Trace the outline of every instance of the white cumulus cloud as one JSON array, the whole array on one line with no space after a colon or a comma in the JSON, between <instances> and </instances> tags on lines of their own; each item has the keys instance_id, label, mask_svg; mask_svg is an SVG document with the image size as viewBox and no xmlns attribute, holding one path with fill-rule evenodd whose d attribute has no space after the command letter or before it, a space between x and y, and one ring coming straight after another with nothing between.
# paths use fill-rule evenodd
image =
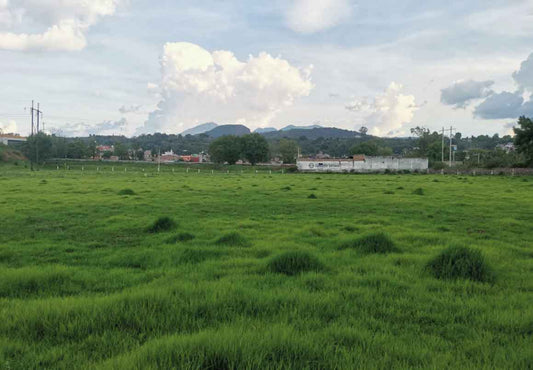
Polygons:
<instances>
[{"instance_id":1,"label":"white cumulus cloud","mask_svg":"<svg viewBox=\"0 0 533 370\"><path fill-rule=\"evenodd\" d=\"M102 17L114 14L120 0L0 0L0 26L11 28L15 25L29 25L35 28L44 26L45 30L39 33L18 33L7 31L0 31L0 49L15 50L81 50L87 45L86 36L88 29Z\"/></svg>"},{"instance_id":2,"label":"white cumulus cloud","mask_svg":"<svg viewBox=\"0 0 533 370\"><path fill-rule=\"evenodd\" d=\"M12 120L9 120L4 122L0 121L0 133L5 133L3 134L12 133L17 133L17 129L18 129L16 121Z\"/></svg>"},{"instance_id":3,"label":"white cumulus cloud","mask_svg":"<svg viewBox=\"0 0 533 370\"><path fill-rule=\"evenodd\" d=\"M162 99L158 105L158 109L150 114L141 132L151 131L180 132L200 123L208 122L248 124L253 127L267 124L281 109L292 105L297 98L308 95L313 87L310 77L311 67L301 69L293 66L287 61L263 52L256 56L251 56L245 61L239 61L231 51L218 51L210 52L194 44L183 42L165 44L161 64L162 77L159 86Z\"/></svg>"},{"instance_id":4,"label":"white cumulus cloud","mask_svg":"<svg viewBox=\"0 0 533 370\"><path fill-rule=\"evenodd\" d=\"M287 25L293 30L300 33L312 33L324 30L340 24L351 16L352 12L352 7L349 0L292 0L285 14Z\"/></svg>"},{"instance_id":5,"label":"white cumulus cloud","mask_svg":"<svg viewBox=\"0 0 533 370\"><path fill-rule=\"evenodd\" d=\"M413 95L405 95L402 93L403 89L403 85L392 82L383 94L378 95L371 100L367 98L360 99L356 99L345 108L354 112L360 112L365 115L364 121L366 126L370 128L370 133L377 136L390 136L404 133L404 126L412 121L415 113L419 108Z\"/></svg>"}]
</instances>

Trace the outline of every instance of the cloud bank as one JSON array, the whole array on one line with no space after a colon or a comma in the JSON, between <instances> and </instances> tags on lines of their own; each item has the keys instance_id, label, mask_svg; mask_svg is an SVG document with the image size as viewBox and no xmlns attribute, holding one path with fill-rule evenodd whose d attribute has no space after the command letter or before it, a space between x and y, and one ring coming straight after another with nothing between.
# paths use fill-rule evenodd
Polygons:
<instances>
[{"instance_id":1,"label":"cloud bank","mask_svg":"<svg viewBox=\"0 0 533 370\"><path fill-rule=\"evenodd\" d=\"M117 121L106 121L96 124L88 124L84 122L72 123L56 128L51 127L50 131L62 135L69 137L76 136L103 135L119 135L123 134L128 125L126 118L122 118Z\"/></svg>"},{"instance_id":2,"label":"cloud bank","mask_svg":"<svg viewBox=\"0 0 533 370\"><path fill-rule=\"evenodd\" d=\"M356 99L345 108L353 112L360 112L365 115L364 121L366 126L370 129L371 134L379 136L391 136L404 133L403 127L412 121L415 113L419 108L413 95L405 95L402 93L403 89L403 85L392 82L383 94L377 95L371 102L367 99Z\"/></svg>"},{"instance_id":3,"label":"cloud bank","mask_svg":"<svg viewBox=\"0 0 533 370\"><path fill-rule=\"evenodd\" d=\"M285 16L288 27L294 31L306 34L318 32L332 27L344 21L350 17L352 13L352 7L349 0L293 0L291 5L287 8Z\"/></svg>"},{"instance_id":4,"label":"cloud bank","mask_svg":"<svg viewBox=\"0 0 533 370\"><path fill-rule=\"evenodd\" d=\"M518 88L515 92L508 92L506 91L496 94L490 96L475 108L474 113L474 117L485 119L496 119L517 118L522 115L530 117L533 117L533 99L531 98L533 93L533 52L521 65L520 69L512 74Z\"/></svg>"},{"instance_id":5,"label":"cloud bank","mask_svg":"<svg viewBox=\"0 0 533 370\"><path fill-rule=\"evenodd\" d=\"M210 52L197 45L183 42L165 44L161 64L161 78L159 88L162 99L158 105L158 109L151 113L141 132L161 131L166 132L180 132L200 123L207 122L248 124L252 127L266 124L282 109L292 105L297 98L309 95L313 87L310 77L311 67L301 69L293 66L286 60L274 57L264 52L256 56L250 56L247 61L239 61L231 51L218 51Z\"/></svg>"},{"instance_id":6,"label":"cloud bank","mask_svg":"<svg viewBox=\"0 0 533 370\"><path fill-rule=\"evenodd\" d=\"M494 82L495 81L476 81L471 80L467 81L459 81L448 87L441 90L441 102L446 105L451 105L455 108L466 108L471 101L477 99L485 98L491 95L494 92L490 89Z\"/></svg>"},{"instance_id":7,"label":"cloud bank","mask_svg":"<svg viewBox=\"0 0 533 370\"><path fill-rule=\"evenodd\" d=\"M15 50L64 50L71 51L84 49L87 44L86 35L90 27L99 21L100 17L113 15L120 0L0 0L0 26L11 28L16 25L27 25L35 27L45 26L46 30L41 33L26 33L0 32L0 49Z\"/></svg>"}]
</instances>

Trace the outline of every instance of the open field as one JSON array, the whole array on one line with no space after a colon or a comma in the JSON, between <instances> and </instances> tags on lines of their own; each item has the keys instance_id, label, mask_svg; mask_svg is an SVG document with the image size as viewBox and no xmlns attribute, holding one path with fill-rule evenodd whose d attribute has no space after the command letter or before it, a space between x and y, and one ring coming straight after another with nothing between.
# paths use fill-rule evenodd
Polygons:
<instances>
[{"instance_id":1,"label":"open field","mask_svg":"<svg viewBox=\"0 0 533 370\"><path fill-rule=\"evenodd\" d=\"M533 360L533 178L493 176L273 174L205 172L154 172L154 166L127 172L105 168L99 173L50 169L32 173L20 166L0 165L0 368L13 369L51 368L317 368L532 368ZM467 246L482 252L494 278L487 282L436 279L425 266L448 246ZM306 252L313 258L311 271L293 274L276 272L276 257L286 252ZM358 249L359 237L378 232L386 233L394 245L386 254ZM167 231L149 227L161 216L168 216L177 223Z\"/></svg>"}]
</instances>

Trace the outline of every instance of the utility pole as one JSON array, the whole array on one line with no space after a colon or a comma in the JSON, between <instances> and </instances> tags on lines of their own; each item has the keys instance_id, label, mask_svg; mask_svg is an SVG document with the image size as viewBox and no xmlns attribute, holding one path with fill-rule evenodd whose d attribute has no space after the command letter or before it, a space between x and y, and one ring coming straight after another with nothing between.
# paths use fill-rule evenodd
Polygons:
<instances>
[{"instance_id":1,"label":"utility pole","mask_svg":"<svg viewBox=\"0 0 533 370\"><path fill-rule=\"evenodd\" d=\"M42 113L42 111L40 111L40 103L37 103L37 109L34 108L34 100L32 100L32 104L30 109L31 119L31 136L33 137L34 135L39 133L40 129L40 120ZM38 147L38 139L34 138L35 142L35 151L36 161L38 164L38 158L39 154ZM32 171L34 170L32 157L31 159L30 157L30 167ZM36 120L34 119L35 115L36 113Z\"/></svg>"},{"instance_id":2,"label":"utility pole","mask_svg":"<svg viewBox=\"0 0 533 370\"><path fill-rule=\"evenodd\" d=\"M449 161L449 165L451 168L452 164L452 142L453 128L454 127L450 126L450 146Z\"/></svg>"},{"instance_id":3,"label":"utility pole","mask_svg":"<svg viewBox=\"0 0 533 370\"><path fill-rule=\"evenodd\" d=\"M443 126L442 131L442 146L441 144L442 149L441 162L444 162L444 138L445 130Z\"/></svg>"}]
</instances>

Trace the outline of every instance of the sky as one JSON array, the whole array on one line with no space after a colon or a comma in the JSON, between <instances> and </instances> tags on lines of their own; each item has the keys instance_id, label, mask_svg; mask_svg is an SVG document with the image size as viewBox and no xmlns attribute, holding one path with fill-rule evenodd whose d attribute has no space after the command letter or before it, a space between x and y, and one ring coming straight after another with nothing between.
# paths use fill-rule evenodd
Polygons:
<instances>
[{"instance_id":1,"label":"sky","mask_svg":"<svg viewBox=\"0 0 533 370\"><path fill-rule=\"evenodd\" d=\"M40 102L46 132L69 136L108 134L133 136L153 132L178 133L202 123L244 124L250 128L316 124L353 130L366 126L372 134L383 136L409 136L410 128L421 126L434 130L452 126L464 135L509 134L520 115L533 116L533 0L471 0L465 1L419 0L272 0L268 2L236 0L157 0L0 0L0 130L26 135L30 130L30 101Z\"/></svg>"}]
</instances>

